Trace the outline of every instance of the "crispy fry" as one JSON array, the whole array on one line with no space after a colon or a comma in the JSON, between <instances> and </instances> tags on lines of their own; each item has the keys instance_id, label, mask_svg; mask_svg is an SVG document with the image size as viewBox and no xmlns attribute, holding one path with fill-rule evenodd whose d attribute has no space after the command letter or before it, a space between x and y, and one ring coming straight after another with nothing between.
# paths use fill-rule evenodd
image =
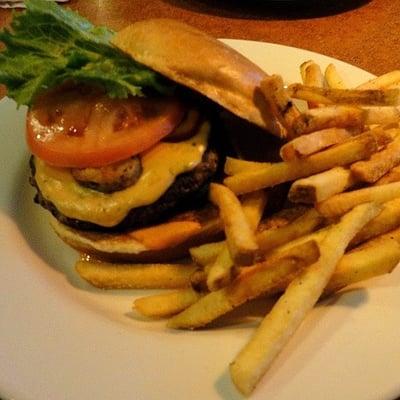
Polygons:
<instances>
[{"instance_id":1,"label":"crispy fry","mask_svg":"<svg viewBox=\"0 0 400 400\"><path fill-rule=\"evenodd\" d=\"M287 282L297 274L307 265L315 261L319 256L318 246L312 240L293 247L287 252L277 257L273 257L268 259L264 262L245 269L230 285L217 291L211 292L187 309L174 317L168 322L168 327L178 329L189 329L201 327L209 323L218 317L228 312L249 300L259 296L272 287L276 287L282 281Z\"/></svg>"},{"instance_id":2,"label":"crispy fry","mask_svg":"<svg viewBox=\"0 0 400 400\"><path fill-rule=\"evenodd\" d=\"M226 175L234 175L240 173L247 172L245 171L255 170L264 166L265 164L266 163L251 161L243 160L231 157L227 157L226 160L224 167L224 171Z\"/></svg>"},{"instance_id":3,"label":"crispy fry","mask_svg":"<svg viewBox=\"0 0 400 400\"><path fill-rule=\"evenodd\" d=\"M321 70L320 66L312 60L310 60L305 62L300 65L300 71L303 83L310 86L323 87L325 84L324 77Z\"/></svg>"},{"instance_id":4,"label":"crispy fry","mask_svg":"<svg viewBox=\"0 0 400 400\"><path fill-rule=\"evenodd\" d=\"M259 224L263 215L266 204L268 199L267 192L263 190L247 193L241 197L242 208L245 215L252 230L255 232Z\"/></svg>"},{"instance_id":5,"label":"crispy fry","mask_svg":"<svg viewBox=\"0 0 400 400\"><path fill-rule=\"evenodd\" d=\"M287 162L268 164L255 170L248 171L228 177L223 181L227 186L237 194L242 194L268 187L271 187L284 182L291 181L327 170L336 166L343 166L359 160L366 159L377 150L378 146L375 136L370 132L366 132L343 143L332 147L303 159Z\"/></svg>"},{"instance_id":6,"label":"crispy fry","mask_svg":"<svg viewBox=\"0 0 400 400\"><path fill-rule=\"evenodd\" d=\"M264 319L254 335L231 364L230 371L233 382L241 393L249 395L277 355L292 336L307 314L315 305L332 275L349 242L359 229L379 212L379 207L371 203L359 206L344 216L341 221L330 229L324 241L320 244L321 256L316 262L306 269L290 283L285 292L279 299L271 311Z\"/></svg>"},{"instance_id":7,"label":"crispy fry","mask_svg":"<svg viewBox=\"0 0 400 400\"><path fill-rule=\"evenodd\" d=\"M388 87L399 82L400 82L400 70L396 70L389 72L366 82L358 86L357 89L376 89Z\"/></svg>"},{"instance_id":8,"label":"crispy fry","mask_svg":"<svg viewBox=\"0 0 400 400\"><path fill-rule=\"evenodd\" d=\"M365 225L361 231L357 233L357 234L352 241L351 244L354 245L361 243L369 239L388 232L400 226L400 198L396 198L382 204L382 211L378 215Z\"/></svg>"},{"instance_id":9,"label":"crispy fry","mask_svg":"<svg viewBox=\"0 0 400 400\"><path fill-rule=\"evenodd\" d=\"M293 122L300 114L300 112L289 96L286 90L281 76L277 75L272 75L263 80L260 85L261 90L273 113L281 124L285 128L287 132L286 136L293 136L291 132L292 128Z\"/></svg>"},{"instance_id":10,"label":"crispy fry","mask_svg":"<svg viewBox=\"0 0 400 400\"><path fill-rule=\"evenodd\" d=\"M351 138L352 134L348 130L341 128L329 128L300 136L283 145L280 149L280 156L285 161L290 161L296 159L305 157L317 152L325 149L333 145L341 143Z\"/></svg>"},{"instance_id":11,"label":"crispy fry","mask_svg":"<svg viewBox=\"0 0 400 400\"><path fill-rule=\"evenodd\" d=\"M345 254L338 264L332 277L324 291L324 296L331 294L349 285L369 279L373 277L391 272L400 261L400 245L398 241L394 236L399 234L398 229L397 232L387 234L373 239L352 250L351 252Z\"/></svg>"},{"instance_id":12,"label":"crispy fry","mask_svg":"<svg viewBox=\"0 0 400 400\"><path fill-rule=\"evenodd\" d=\"M400 163L400 137L396 137L392 142L388 144L386 148L372 155L369 160L359 161L351 165L350 169L354 177L359 180L370 183L375 182L384 175L391 169Z\"/></svg>"},{"instance_id":13,"label":"crispy fry","mask_svg":"<svg viewBox=\"0 0 400 400\"><path fill-rule=\"evenodd\" d=\"M212 202L219 207L221 218L223 222L228 248L234 263L238 265L251 265L255 257L258 247L255 238L254 232L251 228L242 208L239 200L231 190L225 186L213 183L210 186L210 191L209 195Z\"/></svg>"},{"instance_id":14,"label":"crispy fry","mask_svg":"<svg viewBox=\"0 0 400 400\"><path fill-rule=\"evenodd\" d=\"M263 253L267 253L275 248L314 231L325 220L316 210L312 208L296 219L292 222L282 227L274 229L266 230L257 234L257 241L260 249Z\"/></svg>"},{"instance_id":15,"label":"crispy fry","mask_svg":"<svg viewBox=\"0 0 400 400\"><path fill-rule=\"evenodd\" d=\"M373 184L376 185L381 185L400 181L400 166L397 166L393 168L383 176L377 181Z\"/></svg>"},{"instance_id":16,"label":"crispy fry","mask_svg":"<svg viewBox=\"0 0 400 400\"><path fill-rule=\"evenodd\" d=\"M143 297L136 299L133 306L141 315L153 318L165 318L177 314L190 306L200 299L203 295L190 288L186 288L171 292L155 295Z\"/></svg>"},{"instance_id":17,"label":"crispy fry","mask_svg":"<svg viewBox=\"0 0 400 400\"><path fill-rule=\"evenodd\" d=\"M86 259L82 257L75 265L76 270L80 276L94 286L105 289L145 289L168 288L172 289L186 287L190 286L190 276L196 270L196 266L191 264L118 264Z\"/></svg>"},{"instance_id":18,"label":"crispy fry","mask_svg":"<svg viewBox=\"0 0 400 400\"><path fill-rule=\"evenodd\" d=\"M298 136L320 130L330 128L349 128L347 129L362 131L366 118L364 109L355 106L341 105L331 105L325 107L317 108L308 110L302 113L293 123L292 129L294 136Z\"/></svg>"},{"instance_id":19,"label":"crispy fry","mask_svg":"<svg viewBox=\"0 0 400 400\"><path fill-rule=\"evenodd\" d=\"M363 90L353 89L336 89L302 85L298 83L296 83L289 85L288 90L291 97L307 101L316 102L328 105L335 104L343 104L373 106L396 106L400 104L400 90L394 88L392 89L367 89Z\"/></svg>"},{"instance_id":20,"label":"crispy fry","mask_svg":"<svg viewBox=\"0 0 400 400\"><path fill-rule=\"evenodd\" d=\"M313 204L325 200L334 195L342 192L355 184L356 182L350 170L342 167L336 167L321 173L297 180L293 183L289 191L288 196L289 200L294 203Z\"/></svg>"},{"instance_id":21,"label":"crispy fry","mask_svg":"<svg viewBox=\"0 0 400 400\"><path fill-rule=\"evenodd\" d=\"M324 87L325 85L324 75L322 73L320 66L313 61L314 60L310 60L305 62L300 65L300 71L302 79L304 85L319 87ZM307 103L309 108L314 108L319 106L319 104L315 102L311 101Z\"/></svg>"},{"instance_id":22,"label":"crispy fry","mask_svg":"<svg viewBox=\"0 0 400 400\"><path fill-rule=\"evenodd\" d=\"M400 107L376 107L367 107L363 108L364 114L364 122L366 125L385 124L400 123Z\"/></svg>"},{"instance_id":23,"label":"crispy fry","mask_svg":"<svg viewBox=\"0 0 400 400\"><path fill-rule=\"evenodd\" d=\"M195 263L199 265L204 266L211 264L215 261L218 255L225 246L225 241L218 242L208 243L189 249L191 257Z\"/></svg>"},{"instance_id":24,"label":"crispy fry","mask_svg":"<svg viewBox=\"0 0 400 400\"><path fill-rule=\"evenodd\" d=\"M327 67L325 71L325 79L328 87L335 89L346 89L347 85L345 84L343 79L338 72L334 64L330 63Z\"/></svg>"},{"instance_id":25,"label":"crispy fry","mask_svg":"<svg viewBox=\"0 0 400 400\"><path fill-rule=\"evenodd\" d=\"M207 276L207 287L210 291L214 291L226 286L231 282L232 278L232 270L234 263L232 259L229 251L228 246L225 246L218 255L216 259L209 269Z\"/></svg>"},{"instance_id":26,"label":"crispy fry","mask_svg":"<svg viewBox=\"0 0 400 400\"><path fill-rule=\"evenodd\" d=\"M333 217L342 215L350 210L354 207L360 204L369 202L382 203L392 200L400 196L400 182L395 182L390 184L368 187L361 189L335 195L324 201L316 205L317 210L323 215L327 217Z\"/></svg>"}]
</instances>

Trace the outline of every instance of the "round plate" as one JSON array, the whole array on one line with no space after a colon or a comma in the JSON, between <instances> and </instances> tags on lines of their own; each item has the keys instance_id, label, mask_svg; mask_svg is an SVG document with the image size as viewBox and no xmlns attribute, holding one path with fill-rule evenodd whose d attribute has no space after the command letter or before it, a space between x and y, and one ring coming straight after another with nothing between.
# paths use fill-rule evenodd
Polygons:
<instances>
[{"instance_id":1,"label":"round plate","mask_svg":"<svg viewBox=\"0 0 400 400\"><path fill-rule=\"evenodd\" d=\"M131 310L132 298L150 292L130 291L104 291L92 288L77 276L73 268L77 255L58 240L49 228L44 212L32 202L33 193L28 184L28 154L24 144L24 109L17 110L10 100L2 100L0 104L1 131L3 139L1 147L0 236L0 333L0 397L4 399L32 400L43 399L147 400L152 399L213 399L234 400L240 398L229 378L228 365L253 332L258 319L251 319L243 324L232 324L213 329L192 332L167 330L163 321L143 321ZM400 342L397 337L400 326L400 269L390 275L368 281L355 290L342 294L315 308L265 376L253 394L252 399L282 400L300 398L311 400L334 400L341 399L364 400L391 399L400 393ZM225 41L269 72L282 74L287 82L299 80L299 64L312 58L323 67L333 61L347 82L357 84L371 77L367 72L327 57L306 51L272 44L235 40Z\"/></svg>"}]
</instances>

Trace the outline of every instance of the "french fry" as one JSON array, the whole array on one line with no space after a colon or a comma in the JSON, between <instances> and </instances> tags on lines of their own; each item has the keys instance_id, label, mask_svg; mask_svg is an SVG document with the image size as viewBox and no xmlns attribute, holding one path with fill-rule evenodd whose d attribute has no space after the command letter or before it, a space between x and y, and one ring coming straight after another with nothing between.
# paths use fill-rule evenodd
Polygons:
<instances>
[{"instance_id":1,"label":"french fry","mask_svg":"<svg viewBox=\"0 0 400 400\"><path fill-rule=\"evenodd\" d=\"M265 163L261 162L249 161L235 158L231 157L227 157L226 160L224 167L224 171L226 175L234 175L240 173L247 172L245 171L255 170L263 167Z\"/></svg>"},{"instance_id":2,"label":"french fry","mask_svg":"<svg viewBox=\"0 0 400 400\"><path fill-rule=\"evenodd\" d=\"M223 222L228 248L234 263L238 265L251 265L255 257L258 247L255 238L254 232L251 228L244 213L239 200L231 190L225 186L219 184L211 183L209 192L210 200L220 209L220 216Z\"/></svg>"},{"instance_id":3,"label":"french fry","mask_svg":"<svg viewBox=\"0 0 400 400\"><path fill-rule=\"evenodd\" d=\"M268 199L267 191L261 190L246 194L241 197L241 202L243 211L245 215L252 230L256 231L264 212Z\"/></svg>"},{"instance_id":4,"label":"french fry","mask_svg":"<svg viewBox=\"0 0 400 400\"><path fill-rule=\"evenodd\" d=\"M295 137L298 136L316 131L329 128L348 128L348 129L361 131L366 121L365 110L359 107L346 105L329 105L329 106L311 109L304 112L297 118L293 122L292 130ZM380 108L388 108L386 107L377 107Z\"/></svg>"},{"instance_id":5,"label":"french fry","mask_svg":"<svg viewBox=\"0 0 400 400\"><path fill-rule=\"evenodd\" d=\"M305 270L291 282L270 312L264 319L250 340L230 365L230 371L233 382L241 393L248 396L253 390L258 382L267 370L277 355L289 340L308 313L314 306L318 300L332 275L349 242L362 227L379 212L379 207L372 203L368 203L357 207L343 217L341 221L330 229L325 239L320 245L321 253L319 259Z\"/></svg>"},{"instance_id":6,"label":"french fry","mask_svg":"<svg viewBox=\"0 0 400 400\"><path fill-rule=\"evenodd\" d=\"M207 243L196 247L190 248L189 252L194 262L199 265L204 266L211 264L215 261L218 255L225 246L225 241L221 241L219 242Z\"/></svg>"},{"instance_id":7,"label":"french fry","mask_svg":"<svg viewBox=\"0 0 400 400\"><path fill-rule=\"evenodd\" d=\"M96 287L107 289L171 289L187 287L190 285L190 277L197 267L191 264L118 264L93 260L87 260L83 258L78 260L75 266L76 270L81 277Z\"/></svg>"},{"instance_id":8,"label":"french fry","mask_svg":"<svg viewBox=\"0 0 400 400\"><path fill-rule=\"evenodd\" d=\"M181 313L172 318L168 323L168 328L181 329L191 329L201 327L209 323L218 317L232 310L245 302L261 295L272 287L276 288L277 284L283 281L287 283L291 279L303 269L307 265L315 261L319 256L319 252L318 247L315 241L311 240L297 246L293 246L289 251L277 257L271 257L264 262L257 264L253 267L246 268L230 285L219 290L210 293L205 296Z\"/></svg>"},{"instance_id":9,"label":"french fry","mask_svg":"<svg viewBox=\"0 0 400 400\"><path fill-rule=\"evenodd\" d=\"M232 278L232 268L234 267L234 263L231 256L229 251L228 246L225 246L218 255L216 259L213 264L211 264L207 274L207 287L210 291L214 291L226 286L231 282Z\"/></svg>"},{"instance_id":10,"label":"french fry","mask_svg":"<svg viewBox=\"0 0 400 400\"><path fill-rule=\"evenodd\" d=\"M400 166L396 166L389 171L377 181L373 184L376 185L381 185L400 181Z\"/></svg>"},{"instance_id":11,"label":"french fry","mask_svg":"<svg viewBox=\"0 0 400 400\"><path fill-rule=\"evenodd\" d=\"M386 148L372 155L370 159L368 160L359 161L351 165L350 169L353 175L357 180L370 183L373 183L386 174L387 172L400 163L400 137L396 137L392 142L388 144Z\"/></svg>"},{"instance_id":12,"label":"french fry","mask_svg":"<svg viewBox=\"0 0 400 400\"><path fill-rule=\"evenodd\" d=\"M356 181L351 172L348 168L339 167L335 167L331 169L318 174L312 175L306 178L297 180L292 184L288 194L288 199L294 203L313 204L323 201L336 194L340 193L354 185Z\"/></svg>"},{"instance_id":13,"label":"french fry","mask_svg":"<svg viewBox=\"0 0 400 400\"><path fill-rule=\"evenodd\" d=\"M286 90L281 76L277 75L270 75L261 82L260 87L263 94L273 113L281 124L287 130L286 136L293 136L291 132L293 122L300 114L300 112L289 96Z\"/></svg>"},{"instance_id":14,"label":"french fry","mask_svg":"<svg viewBox=\"0 0 400 400\"><path fill-rule=\"evenodd\" d=\"M310 86L322 87L325 85L324 76L319 65L312 60L310 60L305 62L300 65L300 71L303 83Z\"/></svg>"},{"instance_id":15,"label":"french fry","mask_svg":"<svg viewBox=\"0 0 400 400\"><path fill-rule=\"evenodd\" d=\"M386 233L400 226L400 198L396 198L382 204L382 211L374 218L365 225L361 231L357 233L357 234L352 241L351 244L354 245L361 243L369 239Z\"/></svg>"},{"instance_id":16,"label":"french fry","mask_svg":"<svg viewBox=\"0 0 400 400\"><path fill-rule=\"evenodd\" d=\"M289 95L294 98L314 102L319 101L317 102L328 105L339 104L373 106L396 106L400 104L400 91L394 88L390 89L367 89L363 90L353 89L336 89L303 85L298 83L293 84L289 85L288 90Z\"/></svg>"},{"instance_id":17,"label":"french fry","mask_svg":"<svg viewBox=\"0 0 400 400\"><path fill-rule=\"evenodd\" d=\"M317 87L324 87L325 83L324 76L319 65L312 60L310 60L305 62L300 65L300 71L302 79L304 85L307 85ZM308 107L311 108L319 107L319 104L313 101L308 101Z\"/></svg>"},{"instance_id":18,"label":"french fry","mask_svg":"<svg viewBox=\"0 0 400 400\"><path fill-rule=\"evenodd\" d=\"M321 225L324 219L316 210L312 208L296 219L292 222L282 227L263 231L257 234L257 240L260 250L265 254L278 247L291 241L314 231L317 227Z\"/></svg>"},{"instance_id":19,"label":"french fry","mask_svg":"<svg viewBox=\"0 0 400 400\"><path fill-rule=\"evenodd\" d=\"M357 89L376 89L388 87L399 82L400 82L400 70L395 70L390 72L389 72L378 77L372 79L358 86Z\"/></svg>"},{"instance_id":20,"label":"french fry","mask_svg":"<svg viewBox=\"0 0 400 400\"><path fill-rule=\"evenodd\" d=\"M352 134L348 130L341 128L329 128L300 136L283 145L280 149L280 156L285 161L289 161L305 157L317 152L325 149L333 145L341 143L351 138Z\"/></svg>"},{"instance_id":21,"label":"french fry","mask_svg":"<svg viewBox=\"0 0 400 400\"><path fill-rule=\"evenodd\" d=\"M344 255L338 264L329 282L324 291L324 296L327 296L349 285L391 272L400 261L400 245L398 240L399 230L389 234L383 235L366 242Z\"/></svg>"},{"instance_id":22,"label":"french fry","mask_svg":"<svg viewBox=\"0 0 400 400\"><path fill-rule=\"evenodd\" d=\"M202 295L191 288L186 288L171 292L149 296L139 298L134 301L133 308L139 313L144 316L154 318L165 318L177 314L193 304L200 299Z\"/></svg>"},{"instance_id":23,"label":"french fry","mask_svg":"<svg viewBox=\"0 0 400 400\"><path fill-rule=\"evenodd\" d=\"M310 156L306 158L293 161L268 164L257 169L248 171L228 177L224 180L225 185L237 194L247 193L252 191L274 186L281 183L291 181L308 176L339 166L347 165L359 160L366 159L372 154L377 151L378 146L376 138L372 132L367 132L353 138L350 140Z\"/></svg>"},{"instance_id":24,"label":"french fry","mask_svg":"<svg viewBox=\"0 0 400 400\"><path fill-rule=\"evenodd\" d=\"M400 107L381 107L377 106L375 107L363 107L364 117L364 123L367 125L375 125L379 124L383 125L385 124L400 123Z\"/></svg>"},{"instance_id":25,"label":"french fry","mask_svg":"<svg viewBox=\"0 0 400 400\"><path fill-rule=\"evenodd\" d=\"M209 266L207 274L207 286L210 291L214 291L228 284L232 280L234 263L230 255L229 249L226 244L220 251L217 257ZM267 195L265 191L257 191L244 195L241 200L242 204L242 209L253 232L255 231L262 217L267 200Z\"/></svg>"},{"instance_id":26,"label":"french fry","mask_svg":"<svg viewBox=\"0 0 400 400\"><path fill-rule=\"evenodd\" d=\"M394 199L400 196L400 182L395 182L384 185L368 187L361 189L335 195L324 201L316 205L317 210L323 215L327 217L334 217L342 215L361 203L367 203L372 201L380 204Z\"/></svg>"},{"instance_id":27,"label":"french fry","mask_svg":"<svg viewBox=\"0 0 400 400\"><path fill-rule=\"evenodd\" d=\"M338 72L334 64L330 63L326 68L325 73L325 80L327 84L328 87L335 89L346 89L347 85L345 84L343 79Z\"/></svg>"}]
</instances>

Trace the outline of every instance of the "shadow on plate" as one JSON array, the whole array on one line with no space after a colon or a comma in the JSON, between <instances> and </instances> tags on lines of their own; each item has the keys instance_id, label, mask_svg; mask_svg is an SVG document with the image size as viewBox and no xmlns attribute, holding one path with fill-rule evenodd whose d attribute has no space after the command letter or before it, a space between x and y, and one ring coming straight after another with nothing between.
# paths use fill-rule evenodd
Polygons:
<instances>
[{"instance_id":1,"label":"shadow on plate","mask_svg":"<svg viewBox=\"0 0 400 400\"><path fill-rule=\"evenodd\" d=\"M308 18L315 18L342 13L368 4L371 0L270 0L250 0L245 2L241 0L163 0L177 7L184 8L195 12L225 17L231 18L252 19L273 19L284 20Z\"/></svg>"}]
</instances>

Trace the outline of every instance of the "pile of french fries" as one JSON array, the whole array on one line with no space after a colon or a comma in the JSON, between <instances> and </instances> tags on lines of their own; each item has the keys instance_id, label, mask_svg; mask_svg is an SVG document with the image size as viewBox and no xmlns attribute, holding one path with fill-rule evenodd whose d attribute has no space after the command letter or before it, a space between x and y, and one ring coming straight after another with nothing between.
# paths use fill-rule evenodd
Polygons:
<instances>
[{"instance_id":1,"label":"pile of french fries","mask_svg":"<svg viewBox=\"0 0 400 400\"><path fill-rule=\"evenodd\" d=\"M274 305L262 321L250 340L230 364L230 371L233 382L242 394L249 395L307 315L319 300L351 284L392 271L400 259L400 71L390 72L355 88L347 88L333 63L324 72L311 60L300 66L302 82L285 86L280 76L272 75L262 82L261 88L269 106L279 121L285 141L280 150L281 162L265 163L228 158L225 167L226 177L223 184L210 184L209 199L218 208L226 240L190 249L191 260L177 264L117 265L81 257L75 268L82 277L97 287L108 288L158 288L175 290L135 299L133 306L138 313L151 318L168 318L167 327L177 329L193 329L206 326L219 317L247 302L260 297L273 299ZM286 208L265 218L263 213L268 202L269 188L287 182L291 182Z\"/></svg>"}]
</instances>

